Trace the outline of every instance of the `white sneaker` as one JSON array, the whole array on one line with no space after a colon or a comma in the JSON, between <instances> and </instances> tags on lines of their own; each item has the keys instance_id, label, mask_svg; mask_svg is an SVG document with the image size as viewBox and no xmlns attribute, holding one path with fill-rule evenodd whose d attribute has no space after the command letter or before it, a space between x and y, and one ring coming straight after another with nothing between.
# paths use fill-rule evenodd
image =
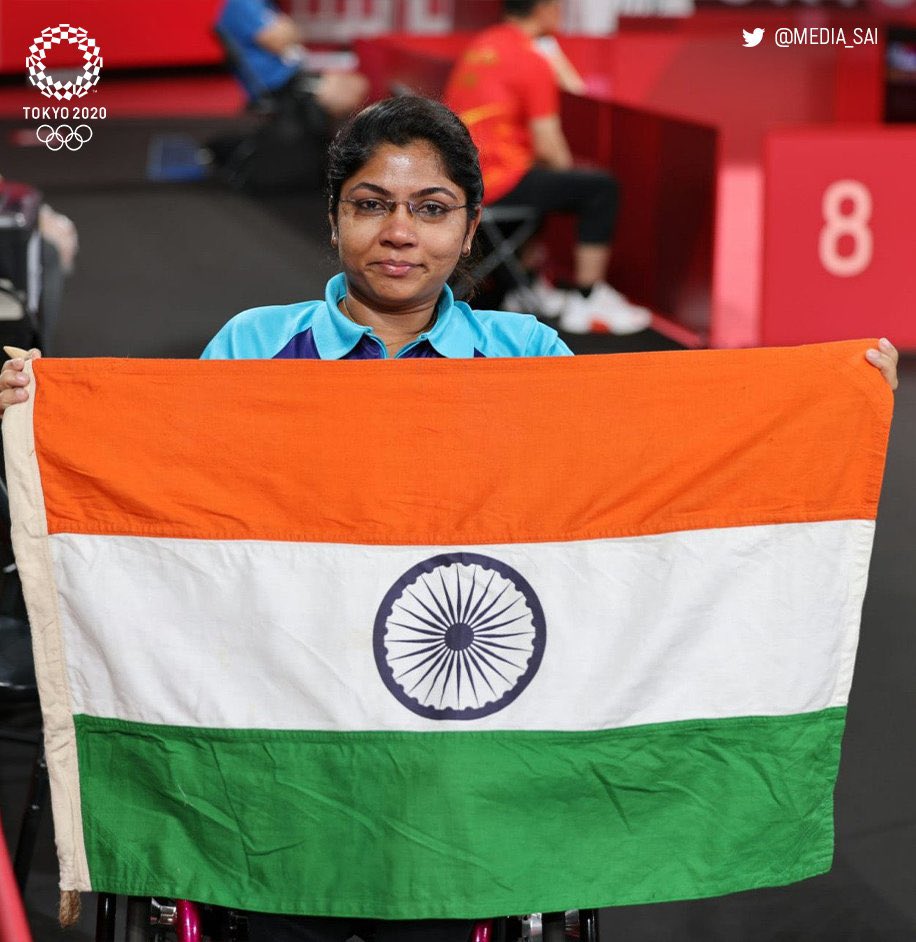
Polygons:
<instances>
[{"instance_id":1,"label":"white sneaker","mask_svg":"<svg viewBox=\"0 0 916 942\"><path fill-rule=\"evenodd\" d=\"M588 298L583 298L579 292L566 292L566 303L560 315L559 329L572 333L610 333L620 335L636 333L649 327L653 316L648 309L631 303L622 294L603 282L599 282L593 288Z\"/></svg>"},{"instance_id":2,"label":"white sneaker","mask_svg":"<svg viewBox=\"0 0 916 942\"><path fill-rule=\"evenodd\" d=\"M559 317L567 301L567 293L555 287L540 275L528 289L514 288L506 294L501 304L503 310L525 313L534 313L547 317Z\"/></svg>"}]
</instances>

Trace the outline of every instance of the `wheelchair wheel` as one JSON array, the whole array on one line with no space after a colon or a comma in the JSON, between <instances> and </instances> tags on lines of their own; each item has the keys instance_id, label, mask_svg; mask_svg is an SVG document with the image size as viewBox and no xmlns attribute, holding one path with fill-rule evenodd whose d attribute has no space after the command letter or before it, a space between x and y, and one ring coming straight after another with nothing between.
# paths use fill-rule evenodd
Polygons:
<instances>
[{"instance_id":1,"label":"wheelchair wheel","mask_svg":"<svg viewBox=\"0 0 916 942\"><path fill-rule=\"evenodd\" d=\"M175 906L171 901L148 897L127 897L124 942L175 942L176 933L174 915Z\"/></svg>"},{"instance_id":2,"label":"wheelchair wheel","mask_svg":"<svg viewBox=\"0 0 916 942\"><path fill-rule=\"evenodd\" d=\"M143 897L132 896L127 898L125 934L125 942L150 942L151 937L150 918L150 897Z\"/></svg>"},{"instance_id":3,"label":"wheelchair wheel","mask_svg":"<svg viewBox=\"0 0 916 942\"><path fill-rule=\"evenodd\" d=\"M598 911L594 909L585 909L560 912L533 913L523 917L520 923L520 942L568 942L573 939L582 942L599 942L597 919ZM517 935L505 937L515 939Z\"/></svg>"}]
</instances>

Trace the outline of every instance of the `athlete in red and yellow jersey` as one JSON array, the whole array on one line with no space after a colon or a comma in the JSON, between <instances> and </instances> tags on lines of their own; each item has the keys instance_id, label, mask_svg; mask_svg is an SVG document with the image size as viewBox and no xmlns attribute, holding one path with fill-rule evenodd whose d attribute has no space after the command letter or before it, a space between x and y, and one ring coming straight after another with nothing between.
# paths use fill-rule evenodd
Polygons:
<instances>
[{"instance_id":1,"label":"athlete in red and yellow jersey","mask_svg":"<svg viewBox=\"0 0 916 942\"><path fill-rule=\"evenodd\" d=\"M505 21L478 34L458 62L446 86L445 101L467 125L478 148L485 189L484 204L533 206L542 212L569 211L579 218L573 283L558 291L541 278L534 280L526 296L535 295L542 313L559 315L562 329L581 333L596 329L622 334L640 331L648 326L652 316L647 309L633 305L604 281L617 212L618 192L616 181L604 172L574 168L572 156L560 124L559 90L583 91L583 83L552 37L560 26L561 0L503 0ZM518 310L519 299L511 293L502 300L505 307ZM547 52L539 46L545 42L553 47Z\"/></svg>"},{"instance_id":2,"label":"athlete in red and yellow jersey","mask_svg":"<svg viewBox=\"0 0 916 942\"><path fill-rule=\"evenodd\" d=\"M559 112L559 89L549 62L535 47L533 37L514 21L507 21L484 31L474 39L451 75L445 94L446 102L466 124L479 150L487 205L496 202L512 190L538 161L539 155L535 149L532 124L545 120L556 119Z\"/></svg>"}]
</instances>

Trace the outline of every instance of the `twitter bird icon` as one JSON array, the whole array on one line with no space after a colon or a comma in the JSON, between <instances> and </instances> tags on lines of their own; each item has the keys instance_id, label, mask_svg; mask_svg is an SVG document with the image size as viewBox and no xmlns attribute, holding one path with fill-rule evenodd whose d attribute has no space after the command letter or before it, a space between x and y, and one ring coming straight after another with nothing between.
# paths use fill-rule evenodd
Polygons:
<instances>
[{"instance_id":1,"label":"twitter bird icon","mask_svg":"<svg viewBox=\"0 0 916 942\"><path fill-rule=\"evenodd\" d=\"M752 31L742 30L744 41L744 47L754 47L760 44L763 37L765 30L758 27Z\"/></svg>"}]
</instances>

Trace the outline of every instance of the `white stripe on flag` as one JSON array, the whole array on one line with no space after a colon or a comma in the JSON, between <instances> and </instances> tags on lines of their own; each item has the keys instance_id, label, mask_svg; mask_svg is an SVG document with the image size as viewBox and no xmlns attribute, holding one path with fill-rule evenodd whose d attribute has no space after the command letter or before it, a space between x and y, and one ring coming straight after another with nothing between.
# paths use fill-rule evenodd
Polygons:
<instances>
[{"instance_id":1,"label":"white stripe on flag","mask_svg":"<svg viewBox=\"0 0 916 942\"><path fill-rule=\"evenodd\" d=\"M872 521L855 520L691 531L611 540L473 547L402 547L52 535L74 712L98 716L193 727L335 730L589 730L686 719L798 713L846 704L874 526ZM472 560L415 577L393 589L404 574L426 559L450 552L474 553ZM386 620L380 667L373 646L373 628L385 595L396 599ZM543 656L537 671L530 671L539 637L534 608L544 609ZM441 719L441 708L476 706L474 719ZM489 706L517 686L520 690L495 712ZM468 627L450 627L451 649L444 649L447 625L463 621ZM479 556L499 560L495 569L475 562ZM475 654L460 655L473 636ZM391 687L413 691L399 698Z\"/></svg>"}]
</instances>

